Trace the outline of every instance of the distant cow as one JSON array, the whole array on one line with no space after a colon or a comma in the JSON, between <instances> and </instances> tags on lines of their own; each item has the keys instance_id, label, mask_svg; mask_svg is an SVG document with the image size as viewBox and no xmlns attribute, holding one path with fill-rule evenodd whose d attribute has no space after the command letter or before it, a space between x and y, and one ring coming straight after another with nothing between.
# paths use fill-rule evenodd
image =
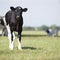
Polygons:
<instances>
[{"instance_id":1,"label":"distant cow","mask_svg":"<svg viewBox=\"0 0 60 60\"><path fill-rule=\"evenodd\" d=\"M19 37L18 42L18 49L21 50L22 49L21 46L21 35L23 22L22 12L26 12L27 10L27 8L22 9L24 8L21 7L19 6L15 8L14 7L10 7L11 10L7 12L4 19L3 20L8 32L9 44L10 51L11 50L13 50L14 45L13 45L15 37L14 31L18 32L18 39Z\"/></svg>"},{"instance_id":2,"label":"distant cow","mask_svg":"<svg viewBox=\"0 0 60 60\"><path fill-rule=\"evenodd\" d=\"M51 30L50 29L46 29L47 34L50 36L53 34Z\"/></svg>"},{"instance_id":3,"label":"distant cow","mask_svg":"<svg viewBox=\"0 0 60 60\"><path fill-rule=\"evenodd\" d=\"M58 35L58 29L57 28L55 29L51 30L53 29L46 29L47 34L50 36L54 36L54 33L57 37Z\"/></svg>"}]
</instances>

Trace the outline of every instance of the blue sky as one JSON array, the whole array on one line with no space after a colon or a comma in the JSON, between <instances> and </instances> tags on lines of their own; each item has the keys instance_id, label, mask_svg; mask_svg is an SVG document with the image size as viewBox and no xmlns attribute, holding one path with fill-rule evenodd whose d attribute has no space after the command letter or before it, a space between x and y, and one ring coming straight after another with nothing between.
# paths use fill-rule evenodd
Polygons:
<instances>
[{"instance_id":1,"label":"blue sky","mask_svg":"<svg viewBox=\"0 0 60 60\"><path fill-rule=\"evenodd\" d=\"M28 11L25 13L23 13L24 25L25 26L38 26L45 25L49 26L53 24L58 25L56 26L60 26L60 0L0 0L0 16L4 16L7 11L10 10L10 6L14 6L14 7L18 6L22 6L24 8L28 8Z\"/></svg>"}]
</instances>

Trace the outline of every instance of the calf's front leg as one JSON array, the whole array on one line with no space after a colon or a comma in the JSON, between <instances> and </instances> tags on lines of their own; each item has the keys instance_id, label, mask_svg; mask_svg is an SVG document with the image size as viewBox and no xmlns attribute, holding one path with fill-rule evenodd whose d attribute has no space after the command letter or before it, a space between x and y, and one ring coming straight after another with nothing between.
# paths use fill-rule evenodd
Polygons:
<instances>
[{"instance_id":1,"label":"calf's front leg","mask_svg":"<svg viewBox=\"0 0 60 60\"><path fill-rule=\"evenodd\" d=\"M21 34L18 34L18 49L21 50L22 50L21 45Z\"/></svg>"},{"instance_id":2,"label":"calf's front leg","mask_svg":"<svg viewBox=\"0 0 60 60\"><path fill-rule=\"evenodd\" d=\"M13 34L12 36L11 31L9 25L6 26L8 33L9 45L10 50L13 50L13 46L14 48L13 43Z\"/></svg>"}]
</instances>

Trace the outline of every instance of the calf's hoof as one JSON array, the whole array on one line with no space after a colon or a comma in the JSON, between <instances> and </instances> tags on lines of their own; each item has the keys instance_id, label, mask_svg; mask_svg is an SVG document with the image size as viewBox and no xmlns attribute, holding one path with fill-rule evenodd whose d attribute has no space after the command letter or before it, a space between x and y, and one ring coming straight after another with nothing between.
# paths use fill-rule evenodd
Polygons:
<instances>
[{"instance_id":1,"label":"calf's hoof","mask_svg":"<svg viewBox=\"0 0 60 60\"><path fill-rule=\"evenodd\" d=\"M10 50L13 50L13 45L9 45Z\"/></svg>"}]
</instances>

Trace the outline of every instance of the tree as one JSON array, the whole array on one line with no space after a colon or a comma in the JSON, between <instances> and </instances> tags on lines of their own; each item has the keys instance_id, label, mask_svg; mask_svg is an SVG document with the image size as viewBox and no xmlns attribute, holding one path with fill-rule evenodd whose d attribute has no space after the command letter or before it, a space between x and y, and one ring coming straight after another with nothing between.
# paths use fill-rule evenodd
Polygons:
<instances>
[{"instance_id":1,"label":"tree","mask_svg":"<svg viewBox=\"0 0 60 60\"><path fill-rule=\"evenodd\" d=\"M31 31L35 30L35 28L33 27L23 27L23 30L28 31L26 30Z\"/></svg>"},{"instance_id":2,"label":"tree","mask_svg":"<svg viewBox=\"0 0 60 60\"><path fill-rule=\"evenodd\" d=\"M58 27L56 25L52 25L48 28L52 29L56 29Z\"/></svg>"},{"instance_id":3,"label":"tree","mask_svg":"<svg viewBox=\"0 0 60 60\"><path fill-rule=\"evenodd\" d=\"M49 27L45 25L41 25L43 26L38 27L38 30L45 30L49 28Z\"/></svg>"}]
</instances>

